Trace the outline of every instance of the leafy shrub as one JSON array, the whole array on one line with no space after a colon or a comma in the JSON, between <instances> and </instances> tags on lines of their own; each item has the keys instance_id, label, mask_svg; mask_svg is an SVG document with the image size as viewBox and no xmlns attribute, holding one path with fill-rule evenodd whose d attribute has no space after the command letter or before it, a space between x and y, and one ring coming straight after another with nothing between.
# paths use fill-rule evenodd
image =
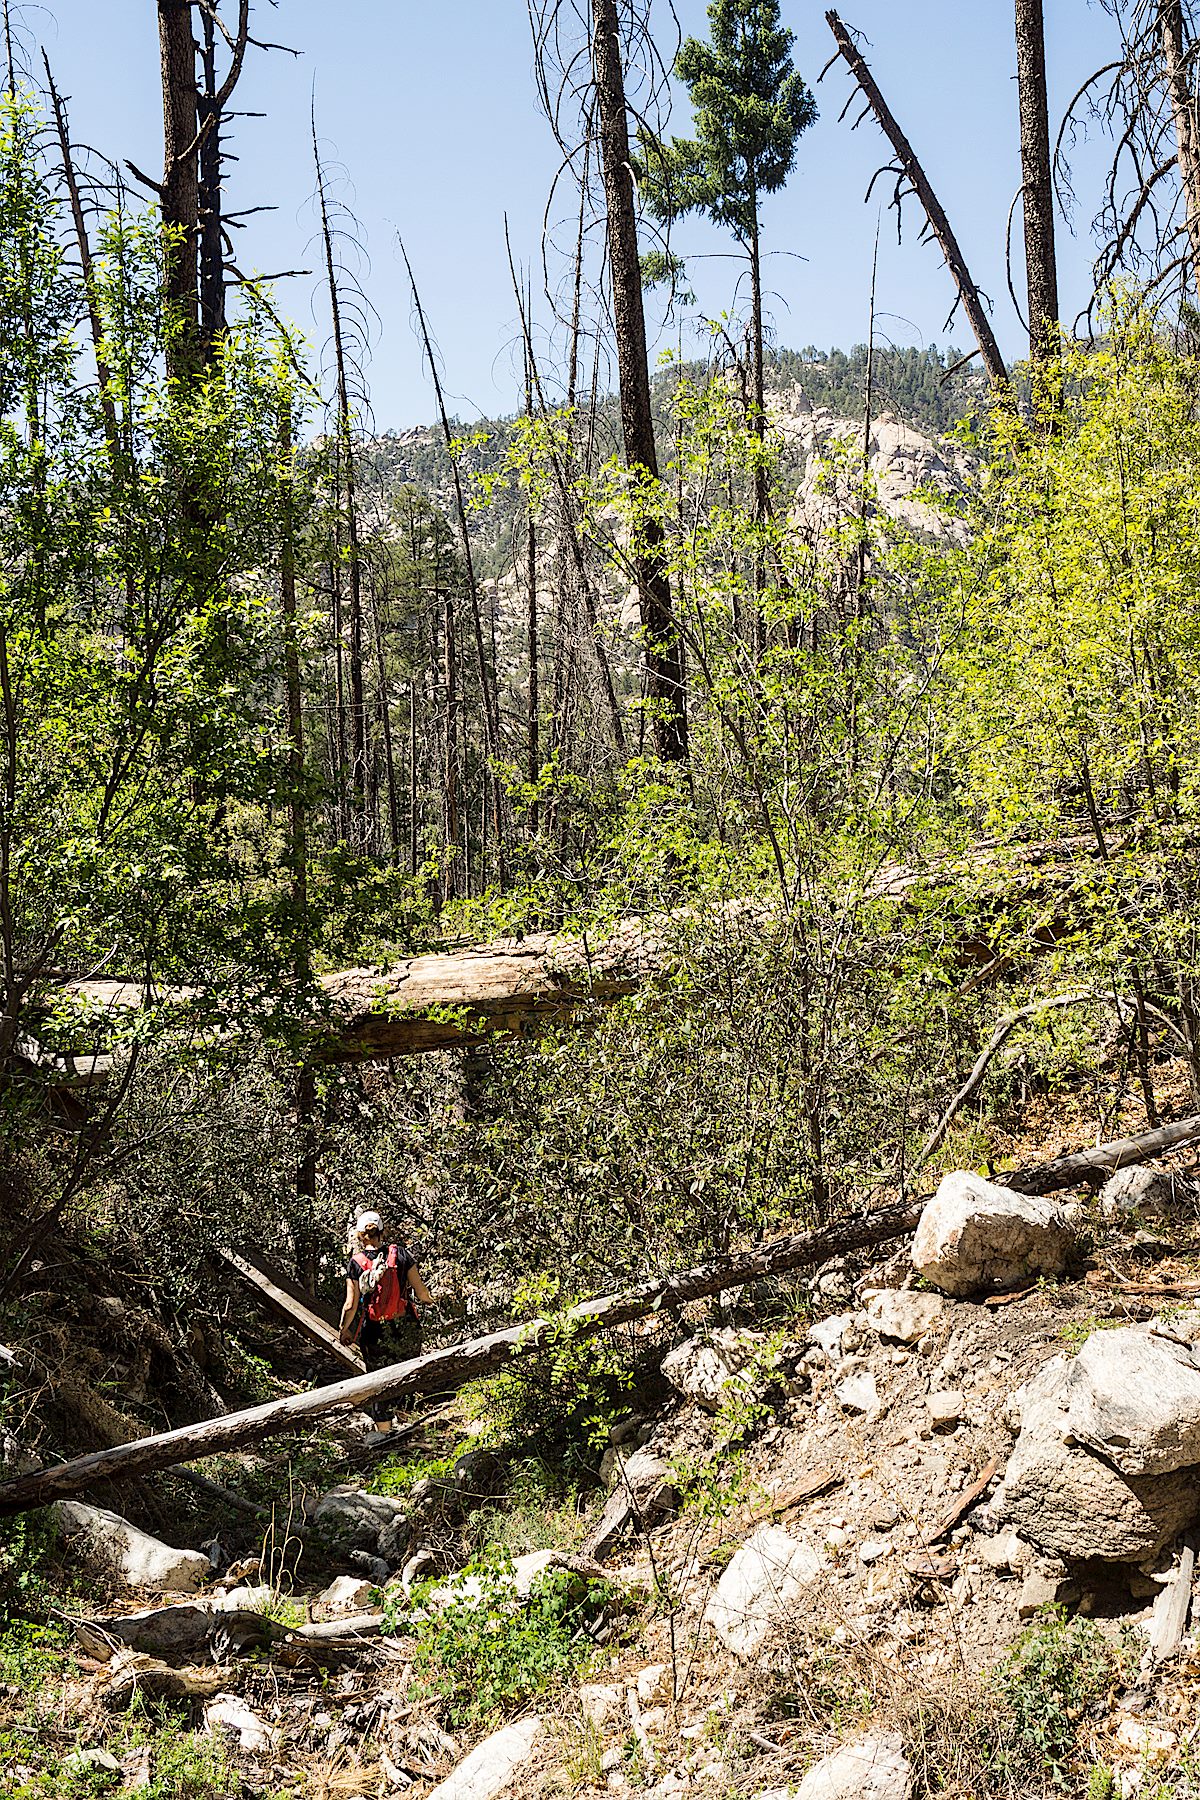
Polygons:
<instances>
[{"instance_id":1,"label":"leafy shrub","mask_svg":"<svg viewBox=\"0 0 1200 1800\"><path fill-rule=\"evenodd\" d=\"M1066 1767L1076 1747L1079 1723L1088 1710L1105 1696L1119 1670L1119 1657L1096 1624L1084 1618L1067 1619L1060 1608L1041 1615L1020 1637L995 1677L994 1692L1004 1711L1006 1741L999 1748L1001 1761L1021 1766L1034 1761L1057 1785L1066 1782Z\"/></svg>"},{"instance_id":2,"label":"leafy shrub","mask_svg":"<svg viewBox=\"0 0 1200 1800\"><path fill-rule=\"evenodd\" d=\"M535 1457L559 1469L566 1478L595 1473L611 1427L623 1407L623 1398L633 1384L632 1370L618 1340L610 1334L595 1338L580 1337L575 1322L562 1311L553 1317L553 1309L568 1304L555 1277L544 1277L525 1284L514 1296L515 1317L550 1314L538 1354L519 1359L499 1375L474 1387L471 1396L493 1439L511 1447L517 1457Z\"/></svg>"},{"instance_id":3,"label":"leafy shrub","mask_svg":"<svg viewBox=\"0 0 1200 1800\"><path fill-rule=\"evenodd\" d=\"M533 1697L575 1673L589 1658L594 1647L588 1634L618 1597L609 1583L589 1580L566 1570L549 1570L536 1580L527 1603L517 1601L511 1583L511 1563L498 1560L474 1565L468 1570L480 1583L479 1595L455 1600L420 1626L414 1668L429 1690L447 1698L449 1720L453 1726L469 1725L511 1712Z\"/></svg>"}]
</instances>

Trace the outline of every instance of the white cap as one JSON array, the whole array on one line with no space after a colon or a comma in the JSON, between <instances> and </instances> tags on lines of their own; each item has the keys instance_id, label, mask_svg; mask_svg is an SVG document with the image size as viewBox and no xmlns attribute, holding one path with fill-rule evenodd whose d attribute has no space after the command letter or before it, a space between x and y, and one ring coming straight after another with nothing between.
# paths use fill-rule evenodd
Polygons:
<instances>
[{"instance_id":1,"label":"white cap","mask_svg":"<svg viewBox=\"0 0 1200 1800\"><path fill-rule=\"evenodd\" d=\"M368 1210L358 1214L355 1221L355 1231L360 1234L372 1229L382 1230L383 1222L379 1211Z\"/></svg>"}]
</instances>

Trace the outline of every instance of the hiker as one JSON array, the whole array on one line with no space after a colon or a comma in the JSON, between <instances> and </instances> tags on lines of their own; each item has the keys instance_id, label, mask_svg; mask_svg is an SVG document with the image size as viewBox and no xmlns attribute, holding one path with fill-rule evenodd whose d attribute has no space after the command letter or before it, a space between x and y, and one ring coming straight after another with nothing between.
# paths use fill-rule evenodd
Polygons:
<instances>
[{"instance_id":1,"label":"hiker","mask_svg":"<svg viewBox=\"0 0 1200 1800\"><path fill-rule=\"evenodd\" d=\"M382 1216L375 1210L360 1212L354 1223L346 1272L346 1294L340 1321L339 1340L345 1344L359 1343L369 1371L417 1356L421 1348L420 1322L414 1299L427 1306L433 1299L406 1245L385 1242ZM387 1401L372 1409L379 1430L390 1429L392 1409Z\"/></svg>"}]
</instances>

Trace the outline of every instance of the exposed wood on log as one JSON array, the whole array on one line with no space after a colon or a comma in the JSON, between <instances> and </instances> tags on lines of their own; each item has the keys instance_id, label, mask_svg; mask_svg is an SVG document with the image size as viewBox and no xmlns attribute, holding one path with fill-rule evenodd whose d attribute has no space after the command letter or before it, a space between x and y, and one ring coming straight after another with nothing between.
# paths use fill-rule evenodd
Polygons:
<instances>
[{"instance_id":1,"label":"exposed wood on log","mask_svg":"<svg viewBox=\"0 0 1200 1800\"><path fill-rule=\"evenodd\" d=\"M420 1357L318 1389L80 1457L0 1484L0 1517L83 1492L98 1481L122 1479L196 1459L284 1432L332 1412L413 1393L449 1392L520 1357L536 1353L543 1338L567 1328L576 1336L588 1336L738 1285L821 1264L833 1257L894 1239L914 1229L922 1210L916 1205L902 1204L855 1216L811 1232L790 1236L741 1254L660 1278L574 1306L557 1322L540 1320L428 1352Z\"/></svg>"},{"instance_id":2,"label":"exposed wood on log","mask_svg":"<svg viewBox=\"0 0 1200 1800\"><path fill-rule=\"evenodd\" d=\"M901 180L907 182L919 200L953 278L991 381L999 387L1007 388L1007 370L990 322L948 219L908 139L902 131L850 33L836 12L830 9L825 16L841 55L894 150Z\"/></svg>"},{"instance_id":3,"label":"exposed wood on log","mask_svg":"<svg viewBox=\"0 0 1200 1800\"><path fill-rule=\"evenodd\" d=\"M356 1373L365 1372L365 1363L360 1348L341 1344L337 1324L330 1321L319 1301L306 1294L285 1274L254 1253L224 1247L217 1253L248 1282L278 1316L323 1349L338 1363Z\"/></svg>"},{"instance_id":4,"label":"exposed wood on log","mask_svg":"<svg viewBox=\"0 0 1200 1800\"><path fill-rule=\"evenodd\" d=\"M1178 1648L1185 1629L1192 1596L1192 1586L1196 1552L1191 1546L1185 1546L1171 1580L1160 1594L1154 1604L1149 1637L1149 1650L1154 1661L1161 1662L1173 1655Z\"/></svg>"},{"instance_id":5,"label":"exposed wood on log","mask_svg":"<svg viewBox=\"0 0 1200 1800\"><path fill-rule=\"evenodd\" d=\"M1119 1169L1140 1163L1167 1150L1200 1140L1200 1114L1133 1137L1110 1142L1091 1150L1077 1153L994 1177L998 1183L1016 1192L1032 1195L1042 1195L1087 1183L1098 1184Z\"/></svg>"}]
</instances>

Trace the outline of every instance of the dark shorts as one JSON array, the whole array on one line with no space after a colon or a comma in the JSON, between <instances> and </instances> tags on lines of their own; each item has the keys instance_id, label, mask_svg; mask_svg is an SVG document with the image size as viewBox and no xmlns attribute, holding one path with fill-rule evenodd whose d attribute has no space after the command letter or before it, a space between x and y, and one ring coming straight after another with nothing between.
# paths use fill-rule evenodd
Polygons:
<instances>
[{"instance_id":1,"label":"dark shorts","mask_svg":"<svg viewBox=\"0 0 1200 1800\"><path fill-rule=\"evenodd\" d=\"M364 1356L368 1369L373 1371L420 1355L422 1346L422 1327L420 1321L402 1318L379 1325L367 1324L364 1328L361 1341Z\"/></svg>"}]
</instances>

